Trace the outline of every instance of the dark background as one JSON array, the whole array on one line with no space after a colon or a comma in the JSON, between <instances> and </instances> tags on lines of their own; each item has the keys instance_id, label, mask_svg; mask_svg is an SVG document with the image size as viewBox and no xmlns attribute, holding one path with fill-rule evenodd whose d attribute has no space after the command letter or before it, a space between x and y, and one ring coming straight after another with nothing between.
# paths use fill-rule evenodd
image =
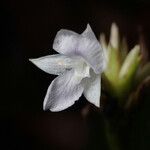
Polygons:
<instances>
[{"instance_id":1,"label":"dark background","mask_svg":"<svg viewBox=\"0 0 150 150\"><path fill-rule=\"evenodd\" d=\"M100 149L108 149L103 129L103 124L100 113L97 113L94 106L90 106L91 112L89 117L85 119L81 114L83 108L88 104L83 96L73 107L60 113L43 112L42 107L43 100L46 93L47 88L52 80L56 77L43 72L30 63L28 59L55 53L52 49L53 40L58 30L64 28L72 30L81 33L89 22L97 37L103 31L109 38L109 31L111 23L115 21L120 26L121 36L124 35L127 37L129 46L131 48L139 41L139 33L142 31L145 37L147 45L149 49L150 27L150 2L147 0L130 0L114 1L86 0L82 1L62 0L28 0L24 1L18 0L7 0L1 2L0 25L1 23L1 44L0 48L1 74L1 87L0 116L1 121L0 123L1 149L22 150L28 149L29 150L45 150L49 149L54 150L61 149L73 150ZM149 142L150 138L150 131L147 130L150 124L148 106L146 103L144 107L145 112L140 116L141 120L136 122L137 123L133 132L132 149L141 149L145 150L150 148ZM138 127L139 121L141 123Z\"/></svg>"}]
</instances>

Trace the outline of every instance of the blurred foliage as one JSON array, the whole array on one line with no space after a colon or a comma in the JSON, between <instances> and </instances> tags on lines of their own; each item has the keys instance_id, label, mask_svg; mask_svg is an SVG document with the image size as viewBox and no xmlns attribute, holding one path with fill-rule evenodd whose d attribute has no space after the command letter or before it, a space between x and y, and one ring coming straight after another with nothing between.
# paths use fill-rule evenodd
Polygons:
<instances>
[{"instance_id":1,"label":"blurred foliage","mask_svg":"<svg viewBox=\"0 0 150 150\"><path fill-rule=\"evenodd\" d=\"M128 49L128 45L124 36L121 40L119 33L119 29L115 23L111 26L110 37L108 44L106 40L105 34L102 33L100 36L100 42L103 48L104 52L107 62L107 66L102 76L102 104L102 113L105 126L105 137L108 143L108 149L112 150L141 149L148 149L150 146L148 140L149 140L148 136L150 132L148 129L150 122L148 118L149 111L148 107L150 98L149 90L150 86L150 63L148 57L148 51L145 42L141 34L139 44L135 45L131 50ZM141 134L144 133L144 135Z\"/></svg>"},{"instance_id":2,"label":"blurred foliage","mask_svg":"<svg viewBox=\"0 0 150 150\"><path fill-rule=\"evenodd\" d=\"M103 78L103 82L106 92L108 92L110 96L111 97L118 100L118 102L121 107L126 105L126 103L129 107L129 100L131 103L131 96L138 88L149 75L150 77L150 62L145 61L145 56L144 54L146 50L142 49L144 44L144 41L139 44L134 46L129 52L128 47L128 46L125 38L121 39L119 35L119 30L116 24L114 22L111 27L109 44L107 44L104 33L100 35L100 41L104 50L107 61L107 67L102 77Z\"/></svg>"}]
</instances>

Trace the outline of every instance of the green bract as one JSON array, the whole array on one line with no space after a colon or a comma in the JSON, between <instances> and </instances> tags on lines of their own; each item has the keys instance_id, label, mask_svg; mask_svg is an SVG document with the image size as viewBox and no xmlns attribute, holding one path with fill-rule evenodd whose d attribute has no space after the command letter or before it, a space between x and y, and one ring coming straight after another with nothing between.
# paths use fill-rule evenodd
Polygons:
<instances>
[{"instance_id":1,"label":"green bract","mask_svg":"<svg viewBox=\"0 0 150 150\"><path fill-rule=\"evenodd\" d=\"M142 66L142 54L140 49L140 45L136 45L129 51L128 52L128 47L125 38L123 38L123 40L120 39L119 34L119 30L116 24L114 22L111 27L110 38L108 45L105 39L105 35L103 34L100 35L100 41L105 52L107 59L107 67L103 74L103 80L106 91L108 92L111 97L118 99L119 104L123 104L127 102L127 98L132 94L145 78L147 78L150 74L150 63L148 63Z\"/></svg>"}]
</instances>

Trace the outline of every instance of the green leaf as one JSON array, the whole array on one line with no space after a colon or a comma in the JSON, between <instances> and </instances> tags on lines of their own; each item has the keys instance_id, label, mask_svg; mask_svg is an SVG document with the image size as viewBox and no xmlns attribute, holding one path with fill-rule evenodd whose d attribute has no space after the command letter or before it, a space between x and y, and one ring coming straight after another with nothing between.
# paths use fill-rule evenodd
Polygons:
<instances>
[{"instance_id":1,"label":"green leaf","mask_svg":"<svg viewBox=\"0 0 150 150\"><path fill-rule=\"evenodd\" d=\"M140 61L141 61L140 52L140 48L137 44L129 53L126 58L120 70L119 76L120 86L120 90L117 92L120 93L120 96L123 97L128 95L130 91L133 86L134 80L134 78L139 67Z\"/></svg>"},{"instance_id":2,"label":"green leaf","mask_svg":"<svg viewBox=\"0 0 150 150\"><path fill-rule=\"evenodd\" d=\"M115 50L117 49L114 49L110 44L108 47L108 59L109 57L108 61L107 68L104 73L105 73L105 74L109 81L110 80L112 82L116 81L116 80L118 77L119 72L120 68L120 57L118 51Z\"/></svg>"}]
</instances>

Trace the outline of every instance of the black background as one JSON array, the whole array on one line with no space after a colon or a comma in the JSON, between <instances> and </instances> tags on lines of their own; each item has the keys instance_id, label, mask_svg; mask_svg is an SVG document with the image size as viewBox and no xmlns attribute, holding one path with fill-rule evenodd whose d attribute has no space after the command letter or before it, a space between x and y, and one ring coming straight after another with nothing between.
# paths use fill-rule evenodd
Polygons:
<instances>
[{"instance_id":1,"label":"black background","mask_svg":"<svg viewBox=\"0 0 150 150\"><path fill-rule=\"evenodd\" d=\"M1 118L0 129L1 143L2 141L1 149L8 149L17 150L32 149L41 150L50 149L54 150L61 149L75 150L92 149L107 149L107 145L104 140L103 125L99 118L101 118L100 114L95 113L94 106L91 106L92 112L91 116L88 120L83 118L81 115L81 110L87 103L84 97L72 107L69 109L59 113L43 112L42 107L43 100L48 86L55 76L49 75L43 72L30 63L28 59L55 53L52 49L52 45L55 35L59 29L64 28L72 30L81 33L89 22L97 37L103 31L109 38L109 31L111 23L115 21L120 26L121 36L124 35L127 37L129 46L131 48L139 41L139 33L142 31L145 37L147 45L149 48L150 28L150 2L147 0L108 1L90 0L79 1L65 0L28 0L24 1L14 0L1 1L1 11L0 15L1 29L1 44L0 48L1 74L1 89L0 114ZM142 137L142 142L140 143L138 138L133 140L134 142L132 149L149 149L150 147L148 143L150 132L145 131L146 135ZM142 136L144 131L141 130L143 127L141 124L140 133L135 127L136 136ZM146 130L149 124L149 118L143 119ZM147 139L147 143L143 142ZM91 142L93 146L90 148Z\"/></svg>"}]
</instances>

